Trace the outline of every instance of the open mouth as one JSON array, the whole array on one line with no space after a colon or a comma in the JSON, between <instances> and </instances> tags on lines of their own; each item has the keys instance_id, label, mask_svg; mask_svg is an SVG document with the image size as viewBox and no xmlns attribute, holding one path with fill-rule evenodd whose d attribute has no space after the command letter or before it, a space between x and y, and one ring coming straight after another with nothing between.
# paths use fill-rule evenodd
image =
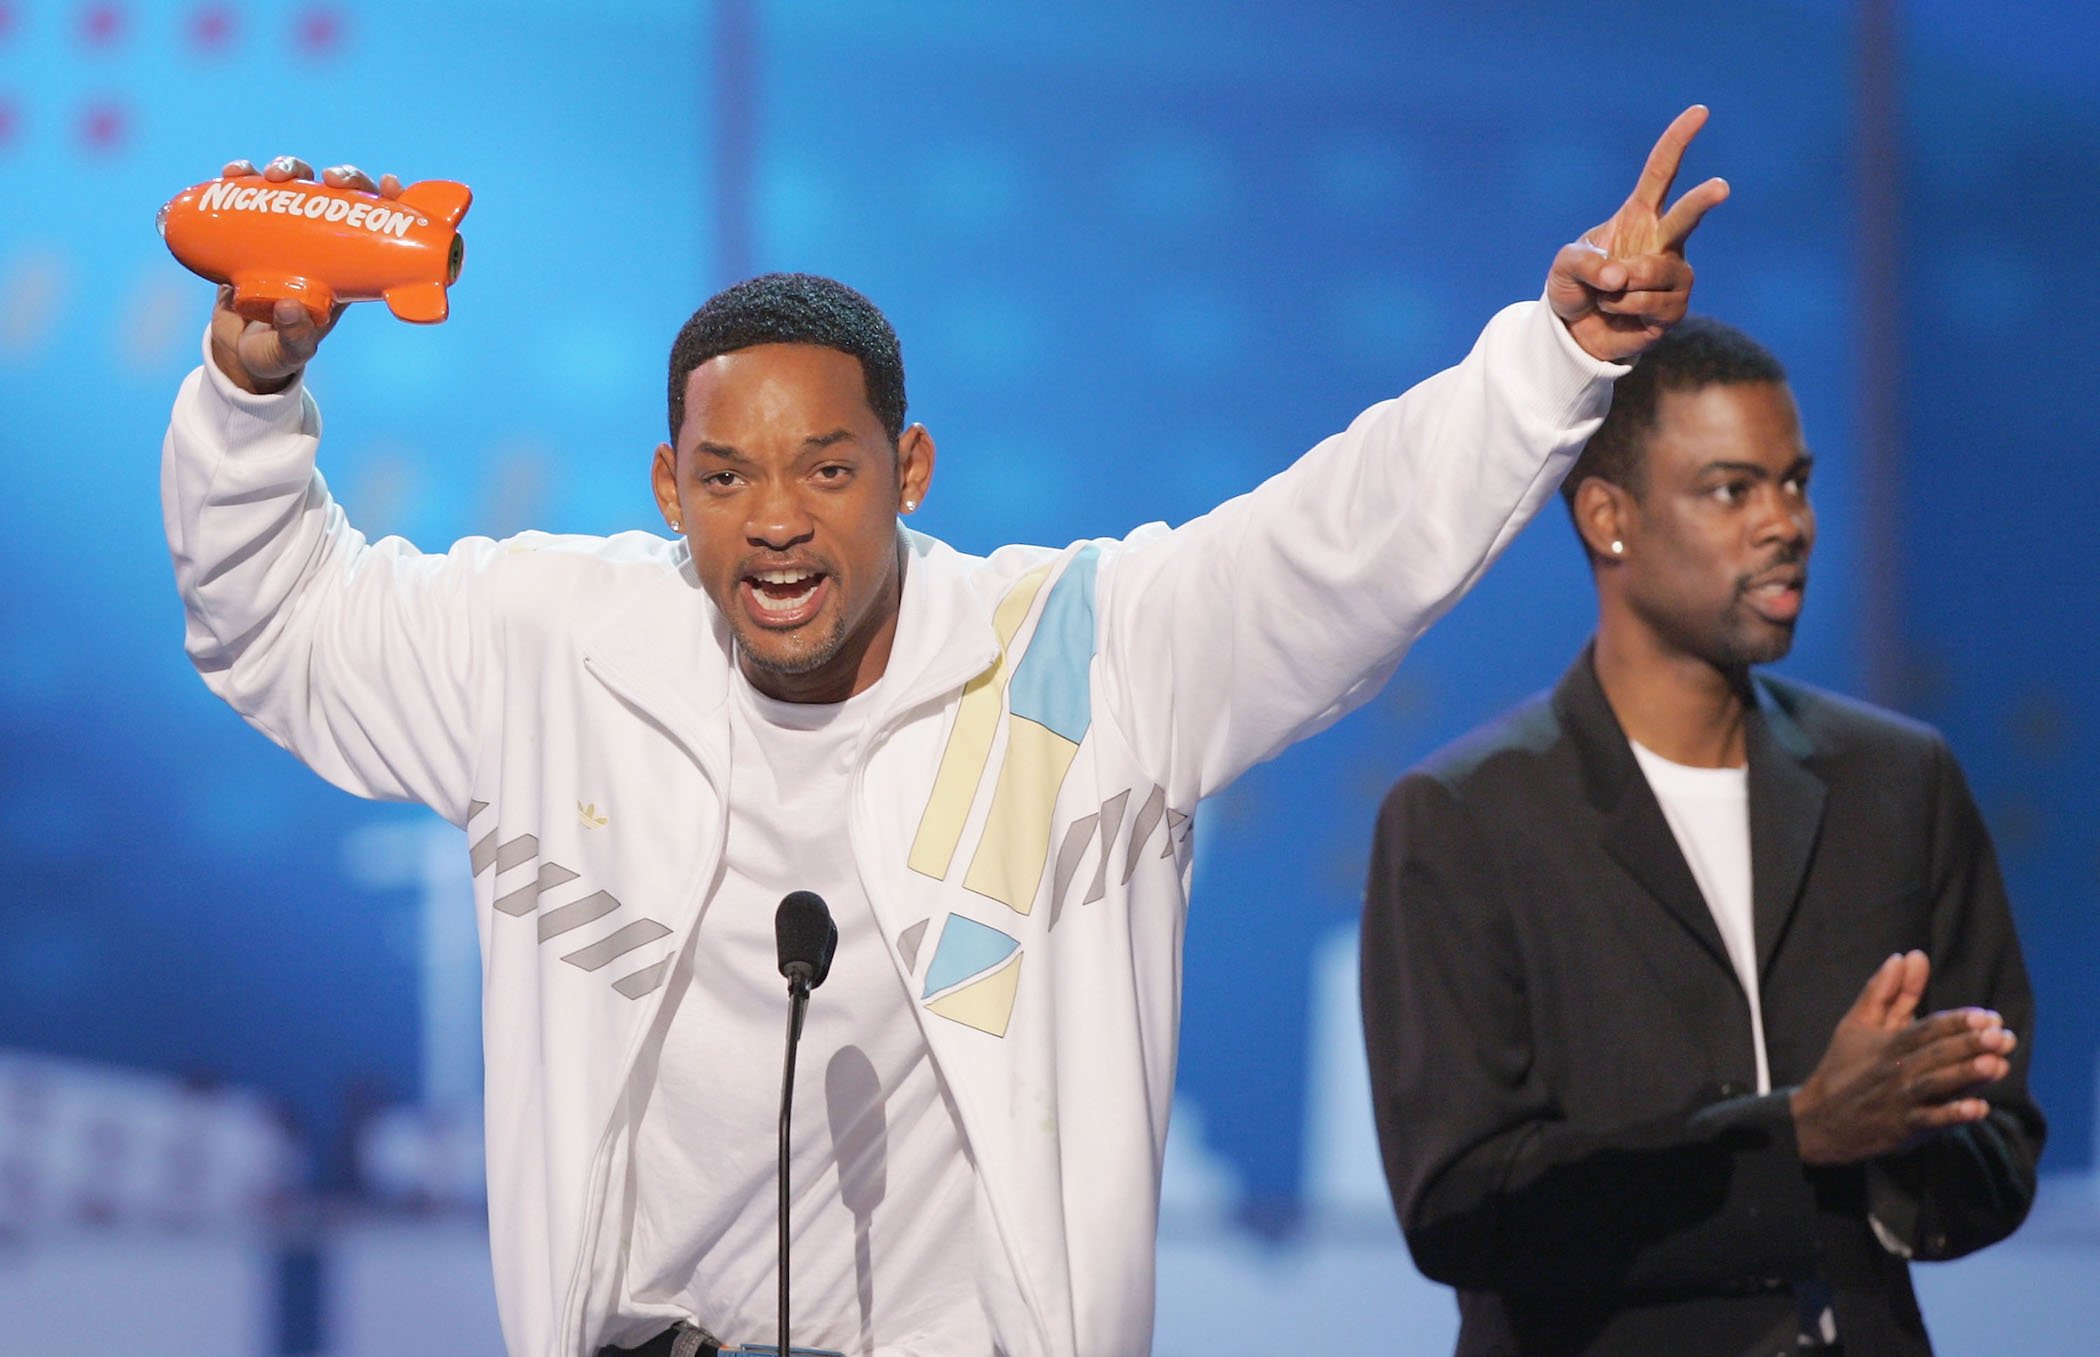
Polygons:
<instances>
[{"instance_id":1,"label":"open mouth","mask_svg":"<svg viewBox=\"0 0 2100 1357\"><path fill-rule=\"evenodd\" d=\"M790 627L808 621L820 608L830 577L827 573L806 567L781 567L750 572L740 577L739 588L749 613L761 626Z\"/></svg>"},{"instance_id":2,"label":"open mouth","mask_svg":"<svg viewBox=\"0 0 2100 1357\"><path fill-rule=\"evenodd\" d=\"M1742 591L1743 596L1758 613L1770 621L1783 623L1795 621L1801 610L1806 580L1805 574L1795 569L1759 577L1748 584Z\"/></svg>"}]
</instances>

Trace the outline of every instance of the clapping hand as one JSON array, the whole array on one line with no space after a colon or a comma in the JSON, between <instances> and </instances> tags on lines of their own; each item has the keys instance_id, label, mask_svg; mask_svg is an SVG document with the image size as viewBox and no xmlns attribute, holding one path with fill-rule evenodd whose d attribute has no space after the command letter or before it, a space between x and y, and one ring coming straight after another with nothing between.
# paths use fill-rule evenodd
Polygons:
<instances>
[{"instance_id":1,"label":"clapping hand","mask_svg":"<svg viewBox=\"0 0 2100 1357\"><path fill-rule=\"evenodd\" d=\"M1914 1018L1930 968L1924 953L1914 951L1890 957L1869 979L1851 1008L1840 1021L1818 1067L1790 1097L1801 1160L1811 1164L1851 1164L1901 1149L1938 1130L1978 1121L1989 1115L1990 1105L1976 1090L2007 1076L2017 1040L1995 1012L1970 1007Z\"/></svg>"}]
</instances>

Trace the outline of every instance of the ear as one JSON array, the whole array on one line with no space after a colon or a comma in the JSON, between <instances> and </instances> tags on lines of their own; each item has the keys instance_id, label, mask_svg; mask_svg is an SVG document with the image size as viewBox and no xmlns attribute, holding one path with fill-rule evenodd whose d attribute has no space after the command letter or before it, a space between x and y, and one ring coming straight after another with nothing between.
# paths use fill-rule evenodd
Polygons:
<instances>
[{"instance_id":1,"label":"ear","mask_svg":"<svg viewBox=\"0 0 2100 1357\"><path fill-rule=\"evenodd\" d=\"M1574 498L1574 520L1577 530L1595 563L1605 565L1623 559L1623 549L1631 544L1630 534L1637 520L1637 506L1631 495L1622 487L1597 476L1588 476L1577 486ZM1614 543L1620 544L1621 550L1614 550Z\"/></svg>"},{"instance_id":2,"label":"ear","mask_svg":"<svg viewBox=\"0 0 2100 1357\"><path fill-rule=\"evenodd\" d=\"M907 515L924 503L932 478L936 457L934 440L923 424L914 423L898 439L898 513Z\"/></svg>"},{"instance_id":3,"label":"ear","mask_svg":"<svg viewBox=\"0 0 2100 1357\"><path fill-rule=\"evenodd\" d=\"M674 448L668 443L659 443L653 456L651 470L652 489L656 503L667 525L684 525L685 519L678 497L677 456Z\"/></svg>"}]
</instances>

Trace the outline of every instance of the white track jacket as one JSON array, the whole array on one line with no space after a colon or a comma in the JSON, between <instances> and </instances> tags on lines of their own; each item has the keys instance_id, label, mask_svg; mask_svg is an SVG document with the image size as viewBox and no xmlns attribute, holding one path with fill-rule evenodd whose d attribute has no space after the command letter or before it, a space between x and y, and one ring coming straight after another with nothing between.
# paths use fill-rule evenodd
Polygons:
<instances>
[{"instance_id":1,"label":"white track jacket","mask_svg":"<svg viewBox=\"0 0 2100 1357\"><path fill-rule=\"evenodd\" d=\"M1370 697L1415 638L1461 595L1550 494L1605 411L1617 366L1590 359L1541 303L1500 312L1462 363L1371 409L1257 489L1184 526L1048 549L1012 546L978 558L909 532L901 617L877 712L853 767L849 837L867 892L978 1167L978 1234L999 1257L979 1281L1003 1357L1116 1357L1150 1350L1158 1189L1174 1078L1193 813L1199 799ZM698 585L684 544L655 536L468 538L440 556L353 530L314 467L321 419L303 386L260 398L235 389L207 360L180 390L163 452L164 519L187 617L186 649L210 689L326 779L360 796L421 801L467 832L482 950L491 1249L505 1341L517 1357L589 1357L618 1298L634 1181L630 1145L653 1064L653 1022L723 852L733 667L726 624Z\"/></svg>"}]
</instances>

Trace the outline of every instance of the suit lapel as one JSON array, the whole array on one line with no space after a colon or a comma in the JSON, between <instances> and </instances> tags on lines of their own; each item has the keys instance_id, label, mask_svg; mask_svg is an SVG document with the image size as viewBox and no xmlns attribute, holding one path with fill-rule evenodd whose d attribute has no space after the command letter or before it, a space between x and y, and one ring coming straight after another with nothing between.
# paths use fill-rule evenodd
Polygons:
<instances>
[{"instance_id":1,"label":"suit lapel","mask_svg":"<svg viewBox=\"0 0 2100 1357\"><path fill-rule=\"evenodd\" d=\"M1812 749L1806 736L1763 683L1754 683L1759 703L1748 715L1746 731L1754 925L1760 978L1769 973L1773 957L1793 915L1818 840L1827 788L1822 780L1805 765Z\"/></svg>"},{"instance_id":2,"label":"suit lapel","mask_svg":"<svg viewBox=\"0 0 2100 1357\"><path fill-rule=\"evenodd\" d=\"M1603 818L1602 843L1606 850L1679 925L1690 932L1732 978L1735 974L1715 921L1670 828L1595 677L1590 651L1586 649L1555 690L1554 704L1578 754L1590 801Z\"/></svg>"},{"instance_id":3,"label":"suit lapel","mask_svg":"<svg viewBox=\"0 0 2100 1357\"><path fill-rule=\"evenodd\" d=\"M1631 780L1617 810L1608 819L1604 842L1607 851L1684 927L1724 966L1729 965L1725 945L1710 910L1676 844L1676 840L1644 779Z\"/></svg>"}]
</instances>

